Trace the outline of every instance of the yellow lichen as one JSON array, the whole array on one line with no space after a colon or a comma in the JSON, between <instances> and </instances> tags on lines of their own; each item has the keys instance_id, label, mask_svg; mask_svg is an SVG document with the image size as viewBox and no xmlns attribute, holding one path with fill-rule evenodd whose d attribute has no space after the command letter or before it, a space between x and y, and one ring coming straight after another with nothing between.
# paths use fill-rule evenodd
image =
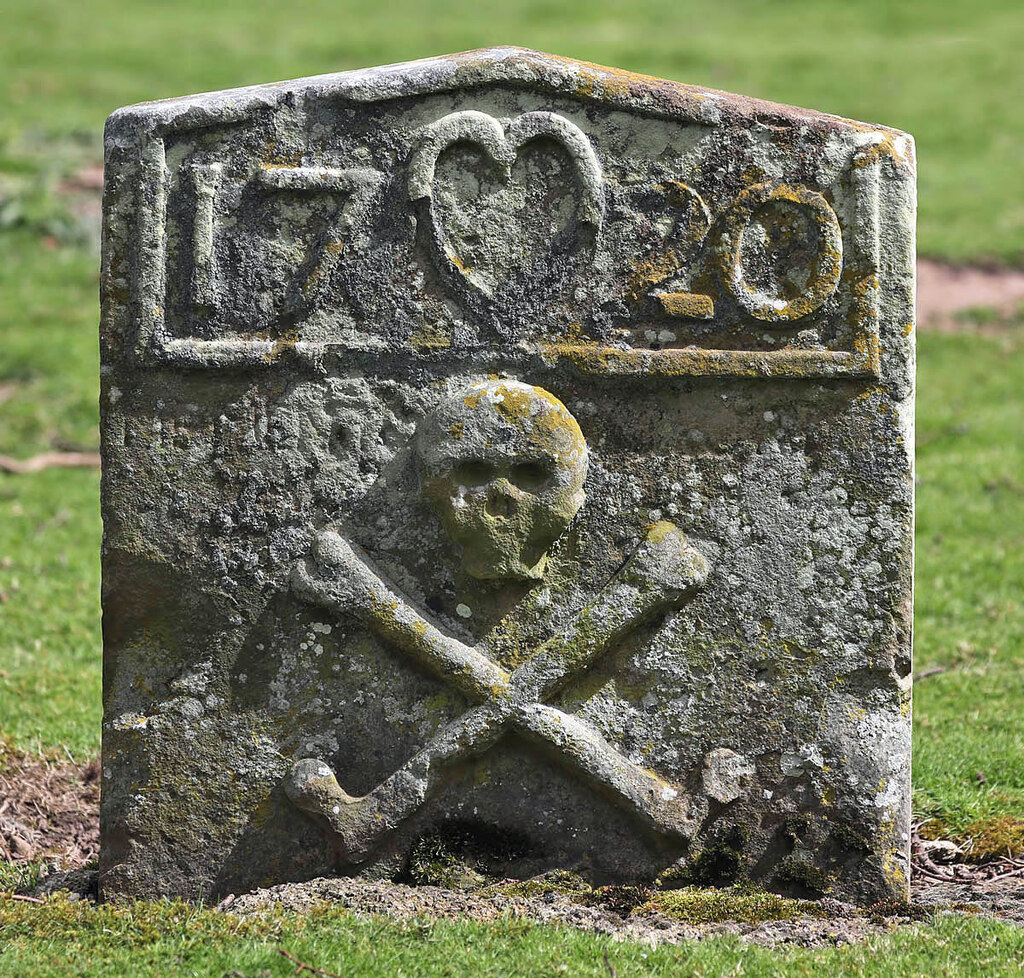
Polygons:
<instances>
[{"instance_id":1,"label":"yellow lichen","mask_svg":"<svg viewBox=\"0 0 1024 978\"><path fill-rule=\"evenodd\" d=\"M898 166L907 166L910 162L906 154L902 152L896 147L892 133L884 132L878 134L879 138L874 144L860 151L856 156L852 164L854 169L861 169L889 159Z\"/></svg>"},{"instance_id":2,"label":"yellow lichen","mask_svg":"<svg viewBox=\"0 0 1024 978\"><path fill-rule=\"evenodd\" d=\"M658 298L663 309L667 315L678 318L687 318L708 319L714 317L714 300L708 295L684 292L662 293Z\"/></svg>"},{"instance_id":3,"label":"yellow lichen","mask_svg":"<svg viewBox=\"0 0 1024 978\"><path fill-rule=\"evenodd\" d=\"M630 273L626 283L626 294L633 301L640 301L657 285L679 272L682 266L682 256L673 250L638 261Z\"/></svg>"},{"instance_id":4,"label":"yellow lichen","mask_svg":"<svg viewBox=\"0 0 1024 978\"><path fill-rule=\"evenodd\" d=\"M452 341L451 333L433 324L423 324L409 336L408 343L415 350L422 353L437 349L450 348Z\"/></svg>"},{"instance_id":5,"label":"yellow lichen","mask_svg":"<svg viewBox=\"0 0 1024 978\"><path fill-rule=\"evenodd\" d=\"M647 540L656 545L660 543L671 534L679 532L675 524L669 521L661 520L652 524L647 531Z\"/></svg>"}]
</instances>

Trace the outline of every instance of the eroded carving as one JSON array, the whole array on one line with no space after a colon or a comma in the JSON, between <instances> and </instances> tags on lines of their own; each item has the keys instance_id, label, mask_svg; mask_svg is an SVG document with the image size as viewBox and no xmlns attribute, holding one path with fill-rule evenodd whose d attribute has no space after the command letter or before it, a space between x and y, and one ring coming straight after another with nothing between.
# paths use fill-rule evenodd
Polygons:
<instances>
[{"instance_id":1,"label":"eroded carving","mask_svg":"<svg viewBox=\"0 0 1024 978\"><path fill-rule=\"evenodd\" d=\"M506 188L513 184L513 166L530 143L550 139L566 153L575 173L575 216L558 232L553 233L549 242L551 252L564 251L580 246L580 229L586 229L584 245L596 243L603 217L603 177L600 163L588 137L571 121L552 112L534 111L515 117L505 129L499 120L483 112L468 110L453 113L423 128L409 165L408 196L426 222L432 257L451 289L473 308L487 310L507 275L531 270L524 266L523 241L517 241L514 227L476 228L473 238L498 233L500 239L490 244L475 258L457 249L435 198L435 176L442 153L457 145L472 145L482 150L498 169ZM504 220L512 220L511 212Z\"/></svg>"},{"instance_id":2,"label":"eroded carving","mask_svg":"<svg viewBox=\"0 0 1024 978\"><path fill-rule=\"evenodd\" d=\"M456 111L417 131L407 174L407 197L442 280L470 314L464 328L486 344L539 340L546 354L584 369L627 373L842 377L877 375L877 182L881 156L872 143L853 157L847 175L816 190L793 184L767 183L748 188L715 210L686 180L663 180L650 191L661 199L650 220L667 229L664 239L636 261L624 290L637 309L622 331L629 345L553 341L529 324L548 305L576 305L581 320L602 315L600 289L581 289L583 270L615 257L601 231L605 205L604 169L587 134L563 115L542 111L524 113L507 123L477 110ZM339 314L323 305L324 292L342 255L356 268L366 261L381 224L371 206L389 174L367 168L263 163L242 180L267 192L340 193L348 198L322 226L310 229L311 244L282 243L270 234L265 250L251 243L218 256L221 224L241 241L245 232L233 224L239 189L224 176L237 170L229 161L188 162L177 185L169 172L162 140L154 138L143 155L154 183L155 224L144 237L138 325L139 348L165 359L208 367L271 362L283 357L318 359L326 349L344 349ZM796 327L825 306L827 314L811 327L825 338L812 344L769 340L766 348L749 349L720 340L729 322L680 329L643 321L643 305L658 318L713 322L725 307L777 328ZM196 328L166 325L165 318L188 310L168 300L162 268L167 239L167 192L188 186L186 301L198 315ZM233 266L248 247L253 267L247 272L260 298L229 309L236 283ZM426 323L413 330L413 348L423 356L452 342L452 323L440 328ZM452 223L466 199L451 194L453 182L477 201ZM519 167L535 151L556 169ZM296 255L279 273L270 271L264 250L277 260ZM470 166L459 170L467 160L447 152L470 147ZM308 331L305 324L317 311L324 314Z\"/></svg>"},{"instance_id":3,"label":"eroded carving","mask_svg":"<svg viewBox=\"0 0 1024 978\"><path fill-rule=\"evenodd\" d=\"M195 199L195 209L193 219L193 247L192 300L197 305L213 306L214 301L215 270L214 251L215 200L217 190L223 171L223 163L195 164L191 170Z\"/></svg>"},{"instance_id":4,"label":"eroded carving","mask_svg":"<svg viewBox=\"0 0 1024 978\"><path fill-rule=\"evenodd\" d=\"M337 218L321 237L316 247L299 266L289 286L289 292L292 308L307 313L319 299L327 282L343 251L358 251L368 243L369 238L365 224L374 197L384 177L379 171L363 168L341 168L311 165L290 167L265 165L256 172L257 182L267 190L319 193L328 192L346 196L345 204L339 209Z\"/></svg>"},{"instance_id":5,"label":"eroded carving","mask_svg":"<svg viewBox=\"0 0 1024 978\"><path fill-rule=\"evenodd\" d=\"M589 450L574 416L548 390L504 379L475 384L448 397L424 420L416 440L423 489L454 541L462 548L464 568L478 579L539 579L544 575L548 549L564 531L583 503Z\"/></svg>"},{"instance_id":6,"label":"eroded carving","mask_svg":"<svg viewBox=\"0 0 1024 978\"><path fill-rule=\"evenodd\" d=\"M295 762L284 783L292 803L325 823L340 842L345 858L354 864L365 859L380 840L418 810L437 787L443 769L458 761L482 754L512 729L549 749L572 770L598 786L657 833L685 840L692 832L702 810L702 800L633 763L588 724L543 702L594 663L601 654L643 623L684 603L708 579L709 563L674 524L659 521L650 528L644 541L601 591L560 632L541 645L529 660L510 674L488 656L485 645L470 647L438 630L372 568L367 557L333 529L318 537L312 562L301 561L292 572L293 591L315 605L356 618L479 704L445 727L401 768L365 796L353 797L346 792L329 766L319 759L308 758Z\"/></svg>"},{"instance_id":7,"label":"eroded carving","mask_svg":"<svg viewBox=\"0 0 1024 978\"><path fill-rule=\"evenodd\" d=\"M822 194L804 187L782 184L759 184L742 192L726 214L721 250L723 282L737 301L753 318L775 323L794 322L818 310L838 288L843 264L842 232L835 212Z\"/></svg>"},{"instance_id":8,"label":"eroded carving","mask_svg":"<svg viewBox=\"0 0 1024 978\"><path fill-rule=\"evenodd\" d=\"M707 203L699 192L684 182L673 179L659 188L665 195L666 216L673 218L663 251L646 260L637 285L648 290L647 294L657 299L664 313L674 318L713 319L715 309L713 297L704 293L662 288L670 281L688 272L696 257L704 245L713 223L712 213Z\"/></svg>"},{"instance_id":9,"label":"eroded carving","mask_svg":"<svg viewBox=\"0 0 1024 978\"><path fill-rule=\"evenodd\" d=\"M153 260L149 278L142 281L142 291L153 300L139 321L138 348L169 360L209 367L266 362L285 350L302 355L307 344L290 341L284 343L246 323L234 321L223 309L223 291L237 284L218 267L217 241L224 219L225 163L192 163L184 173L192 184L192 233L190 254L190 298L193 306L204 309L210 323L205 330L216 338L172 335L165 320L166 302L159 297L166 286L163 264L167 247L166 208L168 178L164 145L155 139L149 147L157 187L157 220L144 247ZM366 219L383 179L383 173L367 168L261 165L246 178L246 182L264 190L338 194L344 197L336 217L297 264L295 274L286 285L285 320L269 324L276 330L310 313L322 297L323 289L343 251L358 253L370 242ZM231 213L227 223L237 236L237 216Z\"/></svg>"}]
</instances>

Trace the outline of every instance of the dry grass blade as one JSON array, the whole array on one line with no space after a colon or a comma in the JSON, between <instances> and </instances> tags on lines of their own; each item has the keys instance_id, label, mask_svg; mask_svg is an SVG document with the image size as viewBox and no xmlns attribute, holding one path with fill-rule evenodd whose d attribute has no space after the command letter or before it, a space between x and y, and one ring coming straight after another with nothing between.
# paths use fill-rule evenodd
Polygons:
<instances>
[{"instance_id":1,"label":"dry grass blade","mask_svg":"<svg viewBox=\"0 0 1024 978\"><path fill-rule=\"evenodd\" d=\"M0 470L15 474L29 474L53 467L98 467L100 463L100 455L96 452L45 452L23 460L0 454Z\"/></svg>"},{"instance_id":2,"label":"dry grass blade","mask_svg":"<svg viewBox=\"0 0 1024 978\"><path fill-rule=\"evenodd\" d=\"M913 675L913 682L918 682L919 680L944 673L948 671L948 667L942 666L936 666L918 672Z\"/></svg>"},{"instance_id":3,"label":"dry grass blade","mask_svg":"<svg viewBox=\"0 0 1024 978\"><path fill-rule=\"evenodd\" d=\"M283 948L277 948L280 954L297 965L292 974L294 976L306 971L331 978L344 978L341 975L318 968L302 961Z\"/></svg>"}]
</instances>

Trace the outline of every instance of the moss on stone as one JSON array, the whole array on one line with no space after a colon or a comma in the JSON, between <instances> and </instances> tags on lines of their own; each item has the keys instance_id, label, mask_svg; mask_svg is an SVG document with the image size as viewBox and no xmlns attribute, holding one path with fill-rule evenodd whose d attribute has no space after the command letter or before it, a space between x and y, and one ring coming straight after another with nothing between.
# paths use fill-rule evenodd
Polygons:
<instances>
[{"instance_id":1,"label":"moss on stone","mask_svg":"<svg viewBox=\"0 0 1024 978\"><path fill-rule=\"evenodd\" d=\"M409 854L406 870L409 881L417 885L427 885L453 889L474 889L484 884L485 878L465 864L456 852L449 848L445 839L439 836L430 836L419 840L413 847Z\"/></svg>"},{"instance_id":2,"label":"moss on stone","mask_svg":"<svg viewBox=\"0 0 1024 978\"><path fill-rule=\"evenodd\" d=\"M676 883L684 885L714 885L731 883L740 876L744 867L743 850L749 837L749 830L739 825L734 825L715 842L697 852L678 870L664 873L659 879L659 885L667 888Z\"/></svg>"},{"instance_id":3,"label":"moss on stone","mask_svg":"<svg viewBox=\"0 0 1024 978\"><path fill-rule=\"evenodd\" d=\"M775 884L781 888L793 891L803 891L807 895L819 896L828 893L834 888L835 878L828 872L799 856L793 855L783 860L776 871L774 879Z\"/></svg>"},{"instance_id":4,"label":"moss on stone","mask_svg":"<svg viewBox=\"0 0 1024 978\"><path fill-rule=\"evenodd\" d=\"M640 909L644 911L654 911L683 922L697 924L707 924L730 921L752 924L775 920L794 920L806 917L823 918L829 915L822 906L812 901L787 898L755 888L739 886L725 889L689 887L675 890L655 892Z\"/></svg>"},{"instance_id":5,"label":"moss on stone","mask_svg":"<svg viewBox=\"0 0 1024 978\"><path fill-rule=\"evenodd\" d=\"M836 820L830 823L830 834L838 845L851 852L870 852L872 848L872 841L869 835L848 822Z\"/></svg>"},{"instance_id":6,"label":"moss on stone","mask_svg":"<svg viewBox=\"0 0 1024 978\"><path fill-rule=\"evenodd\" d=\"M588 898L595 892L592 886L579 874L565 870L557 870L524 880L519 880L490 887L484 892L500 892L507 895L530 897L542 896L550 894L560 894L584 902L590 902Z\"/></svg>"},{"instance_id":7,"label":"moss on stone","mask_svg":"<svg viewBox=\"0 0 1024 978\"><path fill-rule=\"evenodd\" d=\"M529 841L512 833L481 825L455 821L435 828L420 836L410 848L404 868L398 877L398 881L419 885L430 885L454 889L478 889L505 876L509 865L525 855L529 849Z\"/></svg>"}]
</instances>

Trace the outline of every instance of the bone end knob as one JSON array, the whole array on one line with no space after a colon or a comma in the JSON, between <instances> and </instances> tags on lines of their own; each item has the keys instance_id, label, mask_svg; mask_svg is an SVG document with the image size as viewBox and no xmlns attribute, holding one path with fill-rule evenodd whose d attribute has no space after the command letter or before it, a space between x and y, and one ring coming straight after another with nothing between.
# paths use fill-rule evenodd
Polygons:
<instances>
[{"instance_id":1,"label":"bone end knob","mask_svg":"<svg viewBox=\"0 0 1024 978\"><path fill-rule=\"evenodd\" d=\"M340 786L332 770L322 760L307 758L296 762L289 771L284 782L285 793L296 806L305 811L317 814L328 815L336 805L349 805L357 800L345 792Z\"/></svg>"},{"instance_id":2,"label":"bone end knob","mask_svg":"<svg viewBox=\"0 0 1024 978\"><path fill-rule=\"evenodd\" d=\"M329 569L339 568L347 563L351 555L351 548L343 538L335 531L329 530L317 535L313 548L313 554L317 562L322 568Z\"/></svg>"},{"instance_id":3,"label":"bone end knob","mask_svg":"<svg viewBox=\"0 0 1024 978\"><path fill-rule=\"evenodd\" d=\"M628 569L631 577L648 585L654 584L668 591L682 592L705 585L710 572L710 563L702 553L689 543L683 531L669 521L659 521L649 528L646 537L629 562Z\"/></svg>"}]
</instances>

